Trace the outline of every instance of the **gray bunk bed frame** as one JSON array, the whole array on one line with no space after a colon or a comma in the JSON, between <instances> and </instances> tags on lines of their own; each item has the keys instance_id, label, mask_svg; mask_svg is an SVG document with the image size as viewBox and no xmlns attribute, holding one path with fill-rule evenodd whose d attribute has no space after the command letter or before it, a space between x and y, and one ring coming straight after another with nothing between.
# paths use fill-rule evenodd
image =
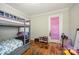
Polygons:
<instances>
[{"instance_id":1,"label":"gray bunk bed frame","mask_svg":"<svg viewBox=\"0 0 79 59\"><path fill-rule=\"evenodd\" d=\"M8 54L6 55L22 55L26 50L30 48L30 42L29 40L29 43L26 44L25 42L26 38L25 40L25 33L24 36L23 46L20 47L16 49ZM20 26L8 25L4 25L0 24L0 26L2 26L6 27L4 26L9 27L17 27L18 28L18 32L19 32L19 28L22 27L24 27L24 33L25 31L25 27L28 27L29 27L29 32L30 33L30 25L30 20L26 21L24 20L24 26ZM25 23L28 22L29 22L29 26L27 26ZM29 38L28 39L30 40L30 35L31 34L29 34Z\"/></svg>"}]
</instances>

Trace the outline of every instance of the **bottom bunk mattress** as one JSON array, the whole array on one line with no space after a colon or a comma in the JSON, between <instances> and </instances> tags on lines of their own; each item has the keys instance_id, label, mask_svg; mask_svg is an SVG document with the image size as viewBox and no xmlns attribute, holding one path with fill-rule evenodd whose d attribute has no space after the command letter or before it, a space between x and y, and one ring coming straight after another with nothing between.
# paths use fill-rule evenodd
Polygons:
<instances>
[{"instance_id":1,"label":"bottom bunk mattress","mask_svg":"<svg viewBox=\"0 0 79 59\"><path fill-rule=\"evenodd\" d=\"M21 40L13 39L8 39L8 40L0 42L0 55L4 55L8 54L13 51L19 47L23 46L23 42Z\"/></svg>"}]
</instances>

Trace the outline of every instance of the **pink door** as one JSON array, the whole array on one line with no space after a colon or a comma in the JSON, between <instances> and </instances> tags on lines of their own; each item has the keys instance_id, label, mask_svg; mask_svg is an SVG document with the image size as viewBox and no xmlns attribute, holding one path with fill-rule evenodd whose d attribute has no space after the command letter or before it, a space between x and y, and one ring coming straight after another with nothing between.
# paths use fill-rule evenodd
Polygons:
<instances>
[{"instance_id":1,"label":"pink door","mask_svg":"<svg viewBox=\"0 0 79 59\"><path fill-rule=\"evenodd\" d=\"M58 40L59 38L59 16L54 16L56 17L50 17L50 32L51 36L50 34L51 38L51 39L55 39Z\"/></svg>"}]
</instances>

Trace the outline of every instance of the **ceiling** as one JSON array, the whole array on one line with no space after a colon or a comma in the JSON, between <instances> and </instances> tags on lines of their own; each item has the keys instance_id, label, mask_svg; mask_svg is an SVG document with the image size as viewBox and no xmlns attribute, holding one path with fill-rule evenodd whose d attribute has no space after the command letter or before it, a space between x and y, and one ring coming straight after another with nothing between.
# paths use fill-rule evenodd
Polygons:
<instances>
[{"instance_id":1,"label":"ceiling","mask_svg":"<svg viewBox=\"0 0 79 59\"><path fill-rule=\"evenodd\" d=\"M41 13L45 13L51 11L52 11L63 8L72 6L74 4L70 3L8 3L8 5L12 6L12 7L21 11L25 13L26 15L31 16L36 15Z\"/></svg>"}]
</instances>

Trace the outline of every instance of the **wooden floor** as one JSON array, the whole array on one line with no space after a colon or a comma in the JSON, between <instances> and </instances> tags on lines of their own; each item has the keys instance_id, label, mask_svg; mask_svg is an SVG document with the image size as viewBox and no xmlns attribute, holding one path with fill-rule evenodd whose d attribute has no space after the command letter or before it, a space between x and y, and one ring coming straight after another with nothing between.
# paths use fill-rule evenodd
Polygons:
<instances>
[{"instance_id":1,"label":"wooden floor","mask_svg":"<svg viewBox=\"0 0 79 59\"><path fill-rule=\"evenodd\" d=\"M60 48L60 44L54 43L50 43L46 46L44 46L40 43L31 43L31 45L29 49L22 54L25 55L61 55L62 49Z\"/></svg>"}]
</instances>

